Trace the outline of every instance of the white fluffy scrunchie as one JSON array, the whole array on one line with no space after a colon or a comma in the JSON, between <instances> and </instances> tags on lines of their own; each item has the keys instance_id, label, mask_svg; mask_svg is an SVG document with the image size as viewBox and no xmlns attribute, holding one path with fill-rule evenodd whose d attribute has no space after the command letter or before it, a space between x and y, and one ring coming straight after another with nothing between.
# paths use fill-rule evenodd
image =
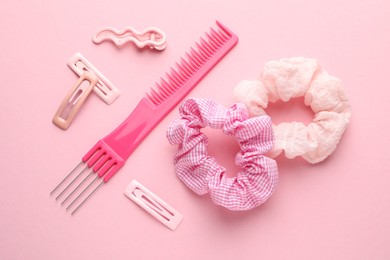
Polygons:
<instances>
[{"instance_id":1,"label":"white fluffy scrunchie","mask_svg":"<svg viewBox=\"0 0 390 260\"><path fill-rule=\"evenodd\" d=\"M351 113L348 98L339 79L330 75L319 66L317 60L299 57L267 62L264 67L263 73L259 81L241 81L235 89L234 93L239 102L244 103L252 116L264 115L269 102L275 102L279 100L286 102L293 98L303 96L305 105L310 106L315 115L313 121L307 126L300 122L282 123L278 125L273 125L275 140L274 146L268 156L275 157L284 151L286 157L291 159L298 156L302 156L307 161L311 163L317 163L325 159L334 152L339 141L346 128L350 118Z\"/></svg>"}]
</instances>

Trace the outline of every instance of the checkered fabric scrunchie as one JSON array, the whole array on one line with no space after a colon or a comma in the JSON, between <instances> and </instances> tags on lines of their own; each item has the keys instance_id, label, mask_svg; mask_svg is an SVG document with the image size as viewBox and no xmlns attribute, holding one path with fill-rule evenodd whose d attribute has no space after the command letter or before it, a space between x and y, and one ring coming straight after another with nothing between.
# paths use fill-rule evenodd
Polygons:
<instances>
[{"instance_id":1,"label":"checkered fabric scrunchie","mask_svg":"<svg viewBox=\"0 0 390 260\"><path fill-rule=\"evenodd\" d=\"M249 118L248 112L244 104L238 103L227 108L209 99L189 99L182 103L179 109L181 117L170 124L167 133L167 138L172 145L178 145L178 150L174 158L174 163L178 177L192 190L199 195L209 193L214 203L230 210L239 211L248 210L258 206L263 203L272 195L278 181L278 174L277 165L274 160L263 155L273 147L273 136L271 118L265 115L253 118ZM207 136L200 131L206 126L217 129L222 129L225 134L234 136L237 140L241 149L236 156L235 163L243 169L233 178L225 176L226 169L218 164L215 159L207 154Z\"/></svg>"}]
</instances>

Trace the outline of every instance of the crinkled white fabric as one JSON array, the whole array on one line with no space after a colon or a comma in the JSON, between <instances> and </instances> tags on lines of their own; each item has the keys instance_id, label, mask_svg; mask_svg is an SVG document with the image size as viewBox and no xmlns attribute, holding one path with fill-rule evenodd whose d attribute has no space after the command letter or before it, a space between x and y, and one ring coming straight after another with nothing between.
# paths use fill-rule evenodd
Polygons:
<instances>
[{"instance_id":1,"label":"crinkled white fabric","mask_svg":"<svg viewBox=\"0 0 390 260\"><path fill-rule=\"evenodd\" d=\"M338 78L331 76L324 70L320 66L317 60L299 57L267 62L260 80L254 81L243 81L238 84L234 90L234 94L238 101L244 103L247 107L251 116L255 116L264 115L269 102L275 102L279 100L287 102L292 98L299 97L304 97L304 101L305 105L310 106L315 115L313 121L307 126L300 122L284 123L277 125L273 125L275 140L274 146L269 154L272 157L276 157L284 151L286 157L291 159L301 155L309 163L317 163L322 161L332 154L336 148L338 143L348 124L351 116L349 101L343 86Z\"/></svg>"}]
</instances>

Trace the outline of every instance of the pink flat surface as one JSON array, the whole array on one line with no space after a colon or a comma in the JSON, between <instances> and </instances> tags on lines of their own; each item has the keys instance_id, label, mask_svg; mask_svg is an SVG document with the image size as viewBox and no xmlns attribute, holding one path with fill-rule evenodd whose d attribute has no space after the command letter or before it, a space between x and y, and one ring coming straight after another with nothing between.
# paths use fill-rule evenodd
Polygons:
<instances>
[{"instance_id":1,"label":"pink flat surface","mask_svg":"<svg viewBox=\"0 0 390 260\"><path fill-rule=\"evenodd\" d=\"M388 152L390 142L388 113L390 98L389 72L390 42L390 2L381 0L335 1L284 1L181 1L177 0L161 1L28 1L17 1L3 1L0 5L1 40L0 45L1 97L0 108L1 136L0 140L2 175L0 186L0 259L290 259L390 259L390 158ZM117 175L91 198L76 215L72 216L48 194L94 143L106 135L126 117L153 84L218 18L241 38L238 46L190 93L190 97L209 97L229 106L233 101L233 88L242 79L256 79L266 61L285 57L300 56L317 58L328 72L342 79L352 104L352 120L335 153L323 163L311 166L301 160L279 159L280 183L275 193L266 204L249 212L230 212L214 205L208 196L198 197L177 180L171 160L176 148L170 146L164 135L169 123L178 116L176 109L165 118L137 149ZM67 131L60 130L50 122L64 95L78 78L66 65L66 60L76 52L81 52L121 90L121 97L109 107L95 95L91 95ZM91 41L92 35L105 25L120 28L131 26L140 30L154 25L167 33L167 49L160 53L147 50L139 51L131 44L119 49L109 42L96 46ZM137 180L184 214L183 222L174 233L158 222L122 194L131 179ZM237 147L234 141L217 131L209 131L211 152L234 176L233 160ZM277 122L283 120L310 120L312 115L297 102L286 105L275 105L271 112Z\"/></svg>"}]
</instances>

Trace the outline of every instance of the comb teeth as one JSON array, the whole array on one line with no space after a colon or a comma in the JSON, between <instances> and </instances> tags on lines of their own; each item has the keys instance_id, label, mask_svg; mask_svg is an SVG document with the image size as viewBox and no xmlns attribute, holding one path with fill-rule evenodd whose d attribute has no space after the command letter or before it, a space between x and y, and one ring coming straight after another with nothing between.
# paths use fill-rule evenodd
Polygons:
<instances>
[{"instance_id":1,"label":"comb teeth","mask_svg":"<svg viewBox=\"0 0 390 260\"><path fill-rule=\"evenodd\" d=\"M205 36L200 38L199 42L196 42L196 48L191 48L190 51L185 53L185 58L181 58L179 63L175 63L175 68L171 67L170 73L166 73L165 79L161 77L160 83L156 83L154 88L151 89L149 93L146 93L146 99L156 106L161 104L179 89L206 63L231 39L233 35L228 29L218 22L217 23L219 27L216 29L211 28L209 32L205 34Z\"/></svg>"}]
</instances>

